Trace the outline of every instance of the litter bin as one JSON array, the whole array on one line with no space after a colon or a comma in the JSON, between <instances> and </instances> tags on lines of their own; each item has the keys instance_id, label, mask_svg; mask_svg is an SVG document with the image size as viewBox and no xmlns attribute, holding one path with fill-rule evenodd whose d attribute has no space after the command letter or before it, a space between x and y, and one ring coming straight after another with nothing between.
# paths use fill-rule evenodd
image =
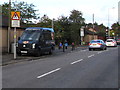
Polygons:
<instances>
[{"instance_id":1,"label":"litter bin","mask_svg":"<svg viewBox=\"0 0 120 90\"><path fill-rule=\"evenodd\" d=\"M11 53L14 53L14 43L11 43Z\"/></svg>"}]
</instances>

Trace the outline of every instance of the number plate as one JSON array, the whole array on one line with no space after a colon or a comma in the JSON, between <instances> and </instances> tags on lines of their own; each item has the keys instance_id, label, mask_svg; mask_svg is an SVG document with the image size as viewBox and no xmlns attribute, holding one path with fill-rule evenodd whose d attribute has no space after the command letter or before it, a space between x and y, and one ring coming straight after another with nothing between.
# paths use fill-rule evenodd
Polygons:
<instances>
[{"instance_id":1,"label":"number plate","mask_svg":"<svg viewBox=\"0 0 120 90\"><path fill-rule=\"evenodd\" d=\"M96 44L93 44L94 47Z\"/></svg>"},{"instance_id":2,"label":"number plate","mask_svg":"<svg viewBox=\"0 0 120 90\"><path fill-rule=\"evenodd\" d=\"M21 53L27 53L27 51L21 51Z\"/></svg>"}]
</instances>

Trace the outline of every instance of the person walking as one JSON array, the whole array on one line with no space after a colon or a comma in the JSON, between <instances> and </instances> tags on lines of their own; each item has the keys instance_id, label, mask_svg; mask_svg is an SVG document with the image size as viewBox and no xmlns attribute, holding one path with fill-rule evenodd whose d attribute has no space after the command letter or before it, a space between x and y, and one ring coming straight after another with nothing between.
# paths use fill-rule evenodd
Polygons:
<instances>
[{"instance_id":1,"label":"person walking","mask_svg":"<svg viewBox=\"0 0 120 90\"><path fill-rule=\"evenodd\" d=\"M62 47L62 43L60 41L59 45L59 49L63 48Z\"/></svg>"},{"instance_id":2,"label":"person walking","mask_svg":"<svg viewBox=\"0 0 120 90\"><path fill-rule=\"evenodd\" d=\"M67 41L66 43L65 41L65 49L67 49L68 45Z\"/></svg>"},{"instance_id":3,"label":"person walking","mask_svg":"<svg viewBox=\"0 0 120 90\"><path fill-rule=\"evenodd\" d=\"M72 51L75 50L75 45L73 41L72 44Z\"/></svg>"}]
</instances>

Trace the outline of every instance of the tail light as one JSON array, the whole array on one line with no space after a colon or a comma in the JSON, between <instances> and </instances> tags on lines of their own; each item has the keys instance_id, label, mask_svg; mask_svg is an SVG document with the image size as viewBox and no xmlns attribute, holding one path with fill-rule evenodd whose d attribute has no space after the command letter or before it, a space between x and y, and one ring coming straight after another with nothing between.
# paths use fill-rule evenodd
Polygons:
<instances>
[{"instance_id":1,"label":"tail light","mask_svg":"<svg viewBox=\"0 0 120 90\"><path fill-rule=\"evenodd\" d=\"M91 45L91 43L88 44Z\"/></svg>"},{"instance_id":2,"label":"tail light","mask_svg":"<svg viewBox=\"0 0 120 90\"><path fill-rule=\"evenodd\" d=\"M115 44L117 42L113 41L115 42L111 42Z\"/></svg>"},{"instance_id":3,"label":"tail light","mask_svg":"<svg viewBox=\"0 0 120 90\"><path fill-rule=\"evenodd\" d=\"M98 45L103 45L100 43L98 43Z\"/></svg>"}]
</instances>

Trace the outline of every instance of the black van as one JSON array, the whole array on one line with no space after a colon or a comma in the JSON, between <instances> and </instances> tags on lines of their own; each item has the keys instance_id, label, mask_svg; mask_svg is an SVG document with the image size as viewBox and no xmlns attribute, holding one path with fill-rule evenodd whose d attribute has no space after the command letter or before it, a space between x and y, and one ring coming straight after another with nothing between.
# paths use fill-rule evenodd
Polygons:
<instances>
[{"instance_id":1,"label":"black van","mask_svg":"<svg viewBox=\"0 0 120 90\"><path fill-rule=\"evenodd\" d=\"M33 27L30 27L26 29L21 36L18 41L17 50L17 55L27 54L36 55L34 56L39 56L44 52L49 52L49 54L52 54L52 50L53 51L55 47L54 34L54 30L51 28L34 27Z\"/></svg>"}]
</instances>

